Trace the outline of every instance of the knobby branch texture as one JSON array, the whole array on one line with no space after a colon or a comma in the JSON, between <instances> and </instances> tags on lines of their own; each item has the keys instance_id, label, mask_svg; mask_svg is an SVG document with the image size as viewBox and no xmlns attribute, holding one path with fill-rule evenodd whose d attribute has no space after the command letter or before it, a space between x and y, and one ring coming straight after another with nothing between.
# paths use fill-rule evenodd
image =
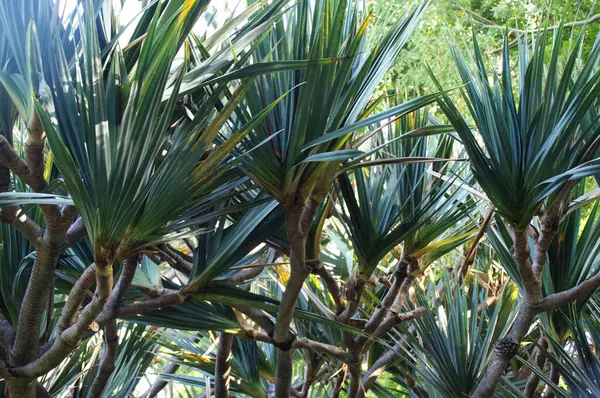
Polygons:
<instances>
[{"instance_id":1,"label":"knobby branch texture","mask_svg":"<svg viewBox=\"0 0 600 398\"><path fill-rule=\"evenodd\" d=\"M548 250L552 241L558 230L561 215L558 206L550 208L541 220L541 226L535 247L534 262L531 261L528 238L528 230L519 230L512 227L513 249L513 257L517 265L524 289L523 293L523 302L513 326L507 336L496 342L491 360L482 379L479 383L473 395L474 397L481 398L493 396L495 389L511 359L519 352L521 342L527 333L534 319L541 310L540 305L542 290L542 283L541 276L547 261Z\"/></svg>"}]
</instances>

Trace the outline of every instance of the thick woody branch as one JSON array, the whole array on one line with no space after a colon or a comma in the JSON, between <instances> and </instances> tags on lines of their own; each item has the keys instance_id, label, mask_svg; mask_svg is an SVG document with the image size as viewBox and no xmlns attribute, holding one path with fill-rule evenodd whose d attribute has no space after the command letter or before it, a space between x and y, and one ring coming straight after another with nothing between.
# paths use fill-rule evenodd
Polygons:
<instances>
[{"instance_id":1,"label":"thick woody branch","mask_svg":"<svg viewBox=\"0 0 600 398\"><path fill-rule=\"evenodd\" d=\"M178 292L176 291L178 290L171 289L167 289L161 286L162 287L148 287L135 285L133 286L141 292L152 298L155 298L160 297L166 294L170 294Z\"/></svg>"},{"instance_id":2,"label":"thick woody branch","mask_svg":"<svg viewBox=\"0 0 600 398\"><path fill-rule=\"evenodd\" d=\"M300 393L302 398L307 398L311 387L315 380L315 367L311 358L309 350L305 350L304 353L306 368L305 376L305 380L303 384L302 389Z\"/></svg>"},{"instance_id":3,"label":"thick woody branch","mask_svg":"<svg viewBox=\"0 0 600 398\"><path fill-rule=\"evenodd\" d=\"M362 294L366 284L366 280L357 272L353 272L350 277L348 285L346 291L346 298L348 301L348 305L336 319L340 322L347 322L356 312L359 305Z\"/></svg>"},{"instance_id":4,"label":"thick woody branch","mask_svg":"<svg viewBox=\"0 0 600 398\"><path fill-rule=\"evenodd\" d=\"M131 256L123 260L122 271L118 281L111 293L104 308L96 321L99 324L104 324L107 320L115 318L118 310L119 304L134 278L137 267L137 256Z\"/></svg>"},{"instance_id":5,"label":"thick woody branch","mask_svg":"<svg viewBox=\"0 0 600 398\"><path fill-rule=\"evenodd\" d=\"M477 246L483 237L493 218L495 208L492 204L488 210L485 216L481 226L477 234L473 240L463 260L459 269L458 278L458 282L457 287L462 284L464 277L469 265L471 263L475 253Z\"/></svg>"},{"instance_id":6,"label":"thick woody branch","mask_svg":"<svg viewBox=\"0 0 600 398\"><path fill-rule=\"evenodd\" d=\"M558 386L560 381L560 371L559 366L555 365L557 364L552 363L551 367L550 380L555 386ZM544 395L544 398L555 398L555 392L554 387L549 384L547 384Z\"/></svg>"},{"instance_id":7,"label":"thick woody branch","mask_svg":"<svg viewBox=\"0 0 600 398\"><path fill-rule=\"evenodd\" d=\"M399 292L404 285L405 279L409 278L412 284L412 276L408 276L419 269L417 259L411 256L406 256L399 261L395 273L396 277L391 287L384 298L379 304L364 328L364 332L368 334L374 333L380 326L385 317L394 304L398 299ZM357 340L357 345L362 346L369 338L360 336Z\"/></svg>"},{"instance_id":8,"label":"thick woody branch","mask_svg":"<svg viewBox=\"0 0 600 398\"><path fill-rule=\"evenodd\" d=\"M345 381L347 373L347 367L345 364L338 375L338 380L337 380L332 394L332 398L339 398L342 388L343 385Z\"/></svg>"},{"instance_id":9,"label":"thick woody branch","mask_svg":"<svg viewBox=\"0 0 600 398\"><path fill-rule=\"evenodd\" d=\"M270 317L263 311L257 308L245 306L236 306L234 307L247 316L262 329L269 335L272 335L274 330L274 324Z\"/></svg>"},{"instance_id":10,"label":"thick woody branch","mask_svg":"<svg viewBox=\"0 0 600 398\"><path fill-rule=\"evenodd\" d=\"M50 333L52 332L52 328L54 313L54 297L55 281L51 280L50 284L51 284L48 294L47 304L46 309L46 318L43 326L42 333L39 340L41 345L42 344L48 341Z\"/></svg>"},{"instance_id":11,"label":"thick woody branch","mask_svg":"<svg viewBox=\"0 0 600 398\"><path fill-rule=\"evenodd\" d=\"M36 398L52 398L51 394L48 391L41 383L36 381L36 387L35 385L36 391Z\"/></svg>"},{"instance_id":12,"label":"thick woody branch","mask_svg":"<svg viewBox=\"0 0 600 398\"><path fill-rule=\"evenodd\" d=\"M262 267L253 267L247 269L241 270L237 272L228 278L227 281L236 284L245 283L259 276L263 272L264 268Z\"/></svg>"},{"instance_id":13,"label":"thick woody branch","mask_svg":"<svg viewBox=\"0 0 600 398\"><path fill-rule=\"evenodd\" d=\"M47 184L43 177L39 178L35 177L31 172L29 168L28 163L19 156L11 145L4 136L0 135L0 164L2 164L9 169L23 181L33 189L33 190L38 192L43 190Z\"/></svg>"},{"instance_id":14,"label":"thick woody branch","mask_svg":"<svg viewBox=\"0 0 600 398\"><path fill-rule=\"evenodd\" d=\"M513 242L513 258L517 265L520 276L526 287L526 291L532 287L527 288L527 285L533 283L536 279L534 275L530 258L530 253L528 241L528 234L527 229L523 230L519 230L511 227L510 230Z\"/></svg>"},{"instance_id":15,"label":"thick woody branch","mask_svg":"<svg viewBox=\"0 0 600 398\"><path fill-rule=\"evenodd\" d=\"M320 263L319 265L313 272L317 275L324 281L329 293L332 297L335 304L337 314L341 314L345 310L345 306L343 302L338 282L334 279L332 274Z\"/></svg>"},{"instance_id":16,"label":"thick woody branch","mask_svg":"<svg viewBox=\"0 0 600 398\"><path fill-rule=\"evenodd\" d=\"M66 235L65 242L65 247L68 248L72 246L80 240L87 236L87 230L81 217L78 217L75 221L69 228Z\"/></svg>"},{"instance_id":17,"label":"thick woody branch","mask_svg":"<svg viewBox=\"0 0 600 398\"><path fill-rule=\"evenodd\" d=\"M75 283L69 294L60 316L57 326L57 332L60 333L75 323L77 317L77 313L86 296L87 292L96 280L96 267L94 263L86 269Z\"/></svg>"},{"instance_id":18,"label":"thick woody branch","mask_svg":"<svg viewBox=\"0 0 600 398\"><path fill-rule=\"evenodd\" d=\"M28 131L28 138L25 147L25 156L30 175L37 181L41 181L45 182L43 174L44 172L44 155L45 139L44 132L37 113L34 113L27 127Z\"/></svg>"},{"instance_id":19,"label":"thick woody branch","mask_svg":"<svg viewBox=\"0 0 600 398\"><path fill-rule=\"evenodd\" d=\"M82 275L73 288L70 293L57 326L59 333L75 323L77 311L85 298L88 290L92 285L95 280L96 270L95 264L92 264ZM117 283L111 292L105 306L94 322L100 326L104 326L110 319L115 319L119 303L133 279L137 265L137 257L128 257L123 262L123 269ZM90 336L86 333L82 338Z\"/></svg>"},{"instance_id":20,"label":"thick woody branch","mask_svg":"<svg viewBox=\"0 0 600 398\"><path fill-rule=\"evenodd\" d=\"M36 247L36 257L34 261L30 277L20 310L16 337L11 354L11 365L16 366L21 366L32 361L37 357L39 350L39 344L38 333L34 332L39 330L42 314L46 308L52 285L52 281L58 260L62 252L65 234L68 227L72 222L76 209L72 206L67 206L61 211L55 206L48 206L42 209L45 215L46 231Z\"/></svg>"},{"instance_id":21,"label":"thick woody branch","mask_svg":"<svg viewBox=\"0 0 600 398\"><path fill-rule=\"evenodd\" d=\"M11 206L0 209L0 221L11 225L20 233L28 239L34 247L39 243L38 241L42 238L43 234L40 226L18 207L14 206Z\"/></svg>"},{"instance_id":22,"label":"thick woody branch","mask_svg":"<svg viewBox=\"0 0 600 398\"><path fill-rule=\"evenodd\" d=\"M76 322L57 336L52 346L38 359L23 366L14 369L13 373L21 376L32 377L38 377L46 373L57 366L74 350L81 339L90 328L95 332L98 330L98 326L94 321L103 309L112 289L112 265L108 264L100 264L96 263L96 290L91 302L83 309Z\"/></svg>"},{"instance_id":23,"label":"thick woody branch","mask_svg":"<svg viewBox=\"0 0 600 398\"><path fill-rule=\"evenodd\" d=\"M119 317L127 317L161 309L162 308L178 304L181 304L185 302L185 297L178 292L168 293L158 297L140 302L122 305L118 308L116 316Z\"/></svg>"},{"instance_id":24,"label":"thick woody branch","mask_svg":"<svg viewBox=\"0 0 600 398\"><path fill-rule=\"evenodd\" d=\"M357 358L353 358L348 364L349 381L348 392L347 396L355 398L364 397L366 392L362 384L361 376L362 374L361 361Z\"/></svg>"},{"instance_id":25,"label":"thick woody branch","mask_svg":"<svg viewBox=\"0 0 600 398\"><path fill-rule=\"evenodd\" d=\"M510 361L519 351L521 342L527 333L531 324L540 310L541 282L541 274L546 264L548 249L557 231L560 218L559 205L553 205L548 210L541 223L539 235L537 239L533 265L530 260L527 230L522 231L511 227L514 247L513 257L517 263L524 288L523 301L511 330L506 337L497 341L494 347L494 351L485 373L473 394L474 398L481 398L493 396L495 389L503 374L506 367Z\"/></svg>"},{"instance_id":26,"label":"thick woody branch","mask_svg":"<svg viewBox=\"0 0 600 398\"><path fill-rule=\"evenodd\" d=\"M401 354L400 353L407 340L405 335L400 341L399 341L388 351L374 362L365 375L362 380L362 384L365 391L367 391L372 388L376 381L393 363L401 358Z\"/></svg>"},{"instance_id":27,"label":"thick woody branch","mask_svg":"<svg viewBox=\"0 0 600 398\"><path fill-rule=\"evenodd\" d=\"M348 356L346 352L338 347L328 344L319 342L298 336L292 343L292 348L296 349L300 349L304 348L313 350L320 353L332 356L344 362L348 361ZM237 337L258 341L275 345L275 340L267 334L252 330L246 330L236 335Z\"/></svg>"},{"instance_id":28,"label":"thick woody branch","mask_svg":"<svg viewBox=\"0 0 600 398\"><path fill-rule=\"evenodd\" d=\"M529 398L533 397L537 389L539 382L539 376L534 372L532 372L528 380L524 390L524 395ZM543 366L545 362L545 358L540 349L537 346L534 350L534 356L536 364L539 369L543 369ZM542 348L547 349L548 347L548 342L544 337L540 337L538 343Z\"/></svg>"},{"instance_id":29,"label":"thick woody branch","mask_svg":"<svg viewBox=\"0 0 600 398\"><path fill-rule=\"evenodd\" d=\"M375 331L371 340L375 339L382 336L395 326L399 324L411 321L415 319L423 317L425 313L424 307L420 307L405 313L396 313L391 310L386 318L379 328Z\"/></svg>"},{"instance_id":30,"label":"thick woody branch","mask_svg":"<svg viewBox=\"0 0 600 398\"><path fill-rule=\"evenodd\" d=\"M319 204L311 199L308 203L294 205L291 209L286 212L286 230L291 249L290 256L290 275L280 304L274 333L274 337L277 342L283 343L290 338L289 327L292 321L295 306L300 292L305 281L309 274L309 270L306 265L306 242L308 233L308 229ZM310 218L310 222L306 220Z\"/></svg>"},{"instance_id":31,"label":"thick woody branch","mask_svg":"<svg viewBox=\"0 0 600 398\"><path fill-rule=\"evenodd\" d=\"M536 278L540 279L547 260L547 254L553 239L557 232L560 219L558 208L554 207L549 210L549 212L542 220L540 227L539 236L537 240L536 249L534 258L533 269Z\"/></svg>"},{"instance_id":32,"label":"thick woody branch","mask_svg":"<svg viewBox=\"0 0 600 398\"><path fill-rule=\"evenodd\" d=\"M233 340L234 336L225 332L221 332L219 336L218 346L216 358L215 371L215 398L227 398L229 395L229 391L231 371L232 349Z\"/></svg>"},{"instance_id":33,"label":"thick woody branch","mask_svg":"<svg viewBox=\"0 0 600 398\"><path fill-rule=\"evenodd\" d=\"M10 171L7 167L0 163L0 193L10 192L11 188L11 178Z\"/></svg>"},{"instance_id":34,"label":"thick woody branch","mask_svg":"<svg viewBox=\"0 0 600 398\"><path fill-rule=\"evenodd\" d=\"M573 301L585 298L594 292L600 285L600 272L589 279L570 289L560 292L552 294L546 297L539 302L538 307L539 311L548 311L556 309Z\"/></svg>"},{"instance_id":35,"label":"thick woody branch","mask_svg":"<svg viewBox=\"0 0 600 398\"><path fill-rule=\"evenodd\" d=\"M193 264L185 259L180 255L173 250L166 244L162 244L157 247L160 255L160 260L167 262L170 266L178 271L183 273L187 275L191 274L193 268Z\"/></svg>"},{"instance_id":36,"label":"thick woody branch","mask_svg":"<svg viewBox=\"0 0 600 398\"><path fill-rule=\"evenodd\" d=\"M4 319L0 319L0 348L6 349L10 349L14 341L16 333L15 329L12 326L8 321ZM1 349L0 352L1 354Z\"/></svg>"},{"instance_id":37,"label":"thick woody branch","mask_svg":"<svg viewBox=\"0 0 600 398\"><path fill-rule=\"evenodd\" d=\"M88 398L97 398L101 397L108 381L115 369L115 363L117 352L119 338L117 332L116 321L113 319L108 321L104 329L104 347L102 357L99 365L97 374L88 394Z\"/></svg>"},{"instance_id":38,"label":"thick woody branch","mask_svg":"<svg viewBox=\"0 0 600 398\"><path fill-rule=\"evenodd\" d=\"M290 255L290 276L280 302L273 336L278 345L275 388L275 396L288 396L290 392L293 369L292 362L293 353L288 347L293 338L289 330L298 297L305 281L311 271L306 263L306 244L309 229L317 210L319 203L311 198L305 203L295 203L286 210L286 231L291 250Z\"/></svg>"}]
</instances>

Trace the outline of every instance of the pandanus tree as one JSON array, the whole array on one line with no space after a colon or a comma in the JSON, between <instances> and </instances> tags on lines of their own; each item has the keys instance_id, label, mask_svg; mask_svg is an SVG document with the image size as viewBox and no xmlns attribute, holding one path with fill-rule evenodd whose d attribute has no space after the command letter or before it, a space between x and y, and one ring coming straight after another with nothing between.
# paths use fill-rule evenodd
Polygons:
<instances>
[{"instance_id":1,"label":"pandanus tree","mask_svg":"<svg viewBox=\"0 0 600 398\"><path fill-rule=\"evenodd\" d=\"M534 319L539 313L557 308L573 300L584 297L599 285L596 277L584 280L567 290L543 296L543 273L547 263L548 251L557 232L575 184L574 180L593 173L587 162L594 159L598 146L598 120L594 118L591 109L595 104L600 88L600 77L597 66L600 49L597 41L579 68L577 61L582 40L581 35L570 49L564 65L559 61L561 53L563 29L558 27L552 36L545 30L532 43L520 37L517 71L513 74L509 54L509 42L505 39L502 56L501 70L490 77L476 40L472 66L457 48L453 48L458 70L465 85L463 96L477 128L473 130L446 96L440 105L461 139L469 156L473 173L477 181L499 213L508 224L512 242L511 250L521 284L521 305L513 326L506 336L497 341L486 371L474 392L474 397L488 397L493 394L510 360L519 352L520 344ZM534 236L534 252L530 252L529 235ZM551 39L550 55L546 50ZM515 85L513 75L518 76Z\"/></svg>"},{"instance_id":2,"label":"pandanus tree","mask_svg":"<svg viewBox=\"0 0 600 398\"><path fill-rule=\"evenodd\" d=\"M313 323L300 316L295 322L297 340L307 339L324 343L319 349L303 350L306 377L291 386L303 396L329 377L336 382L327 389L337 397L344 388L350 396L364 396L368 390L381 391L376 381L386 368L376 358L386 349L382 340L400 324L423 315L423 308L408 310L405 305L412 282L438 258L468 240L475 232L469 216L475 213L477 202L465 191L459 188L454 174L465 170L462 165L450 166L447 159L452 153L451 139L442 135L431 137L426 135L448 130L448 126L431 123L429 110L413 111L401 117L392 125L380 126L370 133L352 140L353 146L360 146L368 135L380 134L371 149L363 148L367 154L381 150L373 160L362 162L360 158L343 167L333 190L316 214L316 219L309 230L306 248L307 258L314 262L316 268L301 292L296 311L318 314L348 326ZM355 275L360 272L364 281L357 299ZM272 321L263 319L256 324L268 331L274 327ZM360 368L368 356L369 371L363 376ZM363 253L370 254L371 269L366 270ZM290 252L289 242L280 242L280 251ZM264 293L277 290L269 286ZM340 250L338 255L331 252L333 248ZM446 166L435 165L434 160ZM287 278L292 276L280 271ZM383 127L386 134L379 133Z\"/></svg>"},{"instance_id":3,"label":"pandanus tree","mask_svg":"<svg viewBox=\"0 0 600 398\"><path fill-rule=\"evenodd\" d=\"M278 352L276 386L276 395L283 396L289 394L292 375L292 343L294 338L289 329L298 295L313 266L306 256L306 247L309 230L318 208L330 190L334 179L342 164L361 153L348 145L353 132L392 115L408 112L432 101L436 95L423 96L368 118L373 93L379 81L391 66L415 27L425 7L425 2L404 15L395 28L378 34L378 42L373 44L366 40L370 18L357 2L349 1L320 0L315 2L301 1L273 26L267 37L259 43L254 56L259 61L270 59L277 61L335 59L335 62L299 70L263 76L256 81L246 97L246 104L251 114L289 90L295 90L278 104L275 113L250 135L246 143L247 151L269 138L269 143L249 152L241 161L241 167L262 189L283 205L287 238L290 246L291 274L281 301L273 336ZM244 121L244 113L240 112L240 119Z\"/></svg>"},{"instance_id":4,"label":"pandanus tree","mask_svg":"<svg viewBox=\"0 0 600 398\"><path fill-rule=\"evenodd\" d=\"M60 1L0 3L0 357L1 396L19 397L206 396L384 396L536 396L594 395L598 389L599 296L597 175L600 38L587 47L585 36L572 35L573 45L565 49L562 27L551 30L504 45L499 71L488 70L476 41L471 64L456 47L452 50L463 82L454 90L406 98L379 84L398 59L425 10L425 2L404 13L393 26L370 15L362 2L339 0L257 0L218 19L209 0L168 0L143 2L133 20L122 26L114 2L83 0L64 13ZM451 124L438 120L443 111ZM439 98L438 107L423 108Z\"/></svg>"},{"instance_id":5,"label":"pandanus tree","mask_svg":"<svg viewBox=\"0 0 600 398\"><path fill-rule=\"evenodd\" d=\"M355 251L357 260L346 286L347 305L338 317L341 322L355 322L354 317L363 318L362 313L367 315L361 328L364 336L344 336L353 367L349 365L349 395L362 397L376 381L374 376L368 383L361 375L360 366L368 353L373 368L368 370L369 375L376 373L379 365L373 357L378 353L370 350L377 339L388 334L397 324L422 315L422 308L401 312L407 302L409 290L414 280L436 259L467 241L476 232L470 218L478 203L468 192L456 188L456 177L464 167L459 164L447 161L453 156L453 141L449 136L431 134L447 131L450 126L440 125L426 108L398 118L382 129L372 144L378 151L375 159L369 162L371 167L359 167L339 176L338 187L342 203L337 212ZM390 280L372 291L376 296L374 301L363 297L365 285L374 278ZM378 271L379 267L387 263L387 273ZM360 306L361 301L365 301L366 307ZM374 311L366 310L375 305Z\"/></svg>"},{"instance_id":6,"label":"pandanus tree","mask_svg":"<svg viewBox=\"0 0 600 398\"><path fill-rule=\"evenodd\" d=\"M226 160L232 148L271 108L263 109L213 151L214 139L244 94L244 86L239 85L225 106L214 109L227 81L204 90L201 105L190 109L178 102L178 93L189 66L190 43L187 39L192 26L208 5L209 1L177 1L163 2L146 7L127 53L118 44L119 35L101 22L110 20L110 15L97 14L98 4L84 1L62 33L63 22L52 3L41 1L17 7L2 5L2 18L5 23L3 52L10 59L2 79L5 97L6 122L14 120L15 108L27 129L26 158L22 159L10 145L11 128L8 124L2 138L2 171L8 176L8 170L35 191L68 192L70 199L58 199L55 195L10 193L3 197L3 219L27 237L35 250L35 258L17 321L5 329L3 371L10 393L14 396L30 397L36 395L36 378L55 368L84 340L100 328L104 328L105 350L89 397L100 395L114 366L117 335L115 320L117 308L134 276L140 251L186 232L195 224L186 212L199 206L204 199L215 201L215 189L231 182L225 176L231 166ZM75 282L61 313L55 337L40 350L38 332L43 312L53 293L52 282L60 253L87 234L93 249L93 261ZM213 75L228 69L235 62L218 51L199 67ZM44 146L46 136L52 150L50 159L60 172L63 180L47 183L44 177ZM15 205L40 203L45 230ZM241 32L251 36L266 25L278 3L259 13L253 28ZM113 268L122 264L119 280L113 285ZM95 284L93 299L87 303L85 292ZM167 298L174 302L184 301L183 295L175 294ZM180 49L184 52L183 62L173 63ZM13 41L15 47L11 53L5 42ZM8 180L2 183L5 191L10 188Z\"/></svg>"}]
</instances>

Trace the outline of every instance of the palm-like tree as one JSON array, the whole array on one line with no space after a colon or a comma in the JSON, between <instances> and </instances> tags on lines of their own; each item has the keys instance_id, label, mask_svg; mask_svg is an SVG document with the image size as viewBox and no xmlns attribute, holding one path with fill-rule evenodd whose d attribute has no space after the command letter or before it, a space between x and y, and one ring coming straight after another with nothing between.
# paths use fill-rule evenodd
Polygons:
<instances>
[{"instance_id":1,"label":"palm-like tree","mask_svg":"<svg viewBox=\"0 0 600 398\"><path fill-rule=\"evenodd\" d=\"M259 42L255 56L260 61L271 59L279 61L333 59L338 61L301 70L270 75L258 78L253 89L247 93L246 102L251 114L289 90L295 90L276 106L277 113L266 119L262 126L250 135L246 145L248 150L268 139L269 143L249 152L242 160L242 168L261 188L284 206L287 237L290 245L291 274L283 296L273 336L278 348L276 395L287 395L291 385L292 361L291 344L294 338L289 329L298 295L313 266L306 261L306 246L309 230L318 208L330 190L334 179L343 162L360 154L348 145L352 132L393 114L406 112L433 100L431 95L397 107L367 119L372 95L379 81L392 64L414 29L425 7L425 2L405 15L395 28L381 34L380 42L375 45L368 43L366 35L370 19L356 2L341 0L321 0L314 3L302 1L275 24L266 40ZM294 27L291 34L286 27Z\"/></svg>"},{"instance_id":2,"label":"palm-like tree","mask_svg":"<svg viewBox=\"0 0 600 398\"><path fill-rule=\"evenodd\" d=\"M0 4L0 314L0 377L9 396L90 397L180 395L304 396L423 396L484 395L515 396L596 394L598 374L598 241L597 176L599 71L599 42L580 51L585 39L574 34L574 47L561 49L563 27L540 33L533 43L517 39L519 67L510 74L511 43L504 43L500 73L488 71L476 43L472 68L458 49L453 49L464 85L460 89L475 128L459 114L464 102L451 103L450 92L406 98L379 84L425 13L425 3L406 13L388 30L356 2L341 0L258 0L216 19L209 0L166 0L145 3L129 26L119 26L118 4L83 0L68 14L50 0ZM442 96L439 105L452 125L436 120L437 107L421 108ZM153 385L139 381L160 372ZM521 341L529 342L514 356Z\"/></svg>"},{"instance_id":3,"label":"palm-like tree","mask_svg":"<svg viewBox=\"0 0 600 398\"><path fill-rule=\"evenodd\" d=\"M362 330L371 337L346 338L349 354L354 357L354 362L360 364L375 340L389 332L394 324L393 319L420 315L420 310L399 314L405 303L413 280L439 257L466 242L474 233L474 227L468 217L474 210L477 204L466 191L456 188L456 173L460 173L461 165L452 166L446 159L452 158L453 150L452 139L446 136L428 136L437 133L447 131L449 126L440 125L425 108L401 117L382 129L373 141L373 146L379 150L375 159L369 162L370 168L359 167L339 177L339 194L343 201L337 212L358 259L346 286L347 305L338 317L340 321L347 322L358 313L367 312L366 323ZM380 288L373 290L378 295L374 303L362 298L365 286L375 276L391 279L390 289ZM350 368L350 395L362 396L374 383L360 385L362 378L360 369ZM388 274L377 272L377 267L387 263ZM395 265L388 256L394 250L398 259ZM365 309L358 306L362 299L369 303ZM371 306L378 306L373 312L366 309Z\"/></svg>"},{"instance_id":4,"label":"palm-like tree","mask_svg":"<svg viewBox=\"0 0 600 398\"><path fill-rule=\"evenodd\" d=\"M27 49L25 58L12 47L20 78L6 70L2 82L29 131L25 162L4 142L3 165L37 192L48 186L40 171L44 169L44 132L52 149L52 160L63 177L64 185L81 216L75 222L75 207L48 195L8 195L5 204L41 203L46 229L44 234L30 218L13 214L9 221L29 238L36 251L36 256L16 327L16 335L11 345L9 363L14 368L7 380L12 394L26 397L35 393L34 378L54 368L71 352L94 321L105 327L106 351L90 396L100 393L106 381L104 374L110 368L116 341L115 306L132 280L138 251L160 242L195 224L179 218L206 198L214 199L213 191L229 181L223 177L232 166L226 159L232 148L271 108L266 108L233 134L216 150L212 150L212 142L246 91L241 84L221 111L213 111L228 79L195 93L202 101L202 106L190 109L178 103L178 92L189 66L190 43L187 36L198 17L207 7L209 1L173 1L146 8L139 23L146 33L135 32L132 45L140 48L126 54L118 45L117 34L107 44L109 30L99 28L109 15L97 16L92 2L83 3L83 12L73 19L68 38L52 27L62 24L51 3L40 1L35 8L2 6L2 16L9 26L28 27L5 32L7 38ZM65 241L71 244L87 232L92 245L94 265L87 269L73 288L59 322L59 333L42 355L38 354L38 337L30 329L39 327L42 311L52 293L49 284ZM234 63L216 55L198 66L220 74ZM242 32L248 35L264 29L278 4L259 11L254 28ZM83 300L80 291L91 286L95 278L96 292L77 319L76 314ZM113 288L113 266L124 262L119 281ZM182 47L185 53L183 62L175 64L176 55ZM45 40L44 51L51 55L44 57L39 42ZM3 212L13 211L14 207L5 207Z\"/></svg>"},{"instance_id":5,"label":"palm-like tree","mask_svg":"<svg viewBox=\"0 0 600 398\"><path fill-rule=\"evenodd\" d=\"M553 308L586 294L586 284L581 284L564 293L542 298L542 274L545 267L548 249L560 223L564 204L569 198L574 183L570 180L586 175L585 163L594 158L599 142L597 138L598 125L589 108L595 104L600 83L596 69L600 49L595 45L580 69L576 68L581 36L569 53L564 68L559 63L563 31L562 27L555 30L548 62L546 53L549 34L544 30L533 44L520 38L517 83L513 84L509 53L509 39L505 39L502 57L502 69L490 79L481 52L475 39L473 70L458 49L453 50L460 75L465 85L464 98L477 127L476 131L470 127L447 97L439 103L465 145L475 178L503 218L509 223L513 244L513 256L522 284L523 302L514 326L506 337L498 342L487 371L473 394L477 397L491 396L509 361L518 351L521 342L534 318L539 312ZM529 225L538 213L540 219L534 254L531 259L528 242Z\"/></svg>"}]
</instances>

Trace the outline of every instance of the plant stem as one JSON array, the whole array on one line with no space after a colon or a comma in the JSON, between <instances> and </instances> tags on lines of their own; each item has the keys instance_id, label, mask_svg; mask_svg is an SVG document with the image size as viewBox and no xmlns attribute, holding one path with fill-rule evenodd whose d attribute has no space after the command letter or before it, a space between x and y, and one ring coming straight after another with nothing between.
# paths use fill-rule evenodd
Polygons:
<instances>
[{"instance_id":1,"label":"plant stem","mask_svg":"<svg viewBox=\"0 0 600 398\"><path fill-rule=\"evenodd\" d=\"M528 380L524 390L524 394L529 398L533 397L537 389L539 382L539 376L534 372L532 372ZM534 355L536 364L538 368L542 369L545 362L545 359L540 349L537 346L534 351ZM548 347L548 341L543 337L538 338L538 343L542 348L547 349Z\"/></svg>"},{"instance_id":2,"label":"plant stem","mask_svg":"<svg viewBox=\"0 0 600 398\"><path fill-rule=\"evenodd\" d=\"M151 387L141 398L153 398L157 396L159 392L163 390L167 385L168 381L164 379L158 378L154 384ZM165 366L161 372L161 374L175 374L181 366L173 361Z\"/></svg>"},{"instance_id":3,"label":"plant stem","mask_svg":"<svg viewBox=\"0 0 600 398\"><path fill-rule=\"evenodd\" d=\"M103 354L99 365L97 374L89 392L88 398L97 398L101 397L108 381L115 368L115 361L117 353L118 343L118 337L116 325L116 321L113 319L108 321L104 329L104 345Z\"/></svg>"},{"instance_id":4,"label":"plant stem","mask_svg":"<svg viewBox=\"0 0 600 398\"><path fill-rule=\"evenodd\" d=\"M229 395L229 390L231 370L233 335L223 332L221 332L219 336L218 349L216 358L215 373L215 398L227 398Z\"/></svg>"},{"instance_id":5,"label":"plant stem","mask_svg":"<svg viewBox=\"0 0 600 398\"><path fill-rule=\"evenodd\" d=\"M50 293L51 282L59 258L62 252L62 246L65 234L74 216L74 208L65 208L62 213L55 206L49 206L44 211L46 230L36 249L36 257L32 269L31 274L21 308L17 328L17 334L11 356L11 364L18 366L33 360L38 352L38 334L33 332L39 330L41 317Z\"/></svg>"},{"instance_id":6,"label":"plant stem","mask_svg":"<svg viewBox=\"0 0 600 398\"><path fill-rule=\"evenodd\" d=\"M347 396L357 398L355 397L364 396L365 391L362 385L361 372L361 360L355 356L352 361L348 363L349 383Z\"/></svg>"},{"instance_id":7,"label":"plant stem","mask_svg":"<svg viewBox=\"0 0 600 398\"><path fill-rule=\"evenodd\" d=\"M484 375L472 396L476 398L483 398L492 397L498 383L511 359L518 353L520 345L536 315L540 312L539 304L541 296L541 275L546 262L549 247L558 229L560 214L557 207L551 207L542 220L539 237L537 241L533 265L530 258L527 229L521 230L511 227L514 248L513 257L517 264L523 287L523 302L520 308L513 326L506 337L497 341L494 347L493 353Z\"/></svg>"},{"instance_id":8,"label":"plant stem","mask_svg":"<svg viewBox=\"0 0 600 398\"><path fill-rule=\"evenodd\" d=\"M96 261L96 290L91 301L81 312L76 322L57 336L52 345L41 357L20 367L14 369L13 372L25 377L37 377L46 373L59 365L62 360L73 351L81 339L90 328L98 316L102 311L112 289L113 278L112 275L112 264L100 263Z\"/></svg>"},{"instance_id":9,"label":"plant stem","mask_svg":"<svg viewBox=\"0 0 600 398\"><path fill-rule=\"evenodd\" d=\"M297 300L304 283L310 272L306 265L306 246L308 231L316 213L318 203L310 198L307 203L293 205L286 213L286 229L291 251L290 256L290 275L280 305L273 335L274 342L278 348L275 387L275 394L279 397L289 396L291 385L293 368L292 363L293 353L291 349L294 338L289 330Z\"/></svg>"},{"instance_id":10,"label":"plant stem","mask_svg":"<svg viewBox=\"0 0 600 398\"><path fill-rule=\"evenodd\" d=\"M552 364L550 376L550 381L554 384L558 386L560 381L560 372L559 367L553 364ZM556 396L555 393L554 388L547 386L546 391L544 395L544 398L553 398Z\"/></svg>"}]
</instances>

